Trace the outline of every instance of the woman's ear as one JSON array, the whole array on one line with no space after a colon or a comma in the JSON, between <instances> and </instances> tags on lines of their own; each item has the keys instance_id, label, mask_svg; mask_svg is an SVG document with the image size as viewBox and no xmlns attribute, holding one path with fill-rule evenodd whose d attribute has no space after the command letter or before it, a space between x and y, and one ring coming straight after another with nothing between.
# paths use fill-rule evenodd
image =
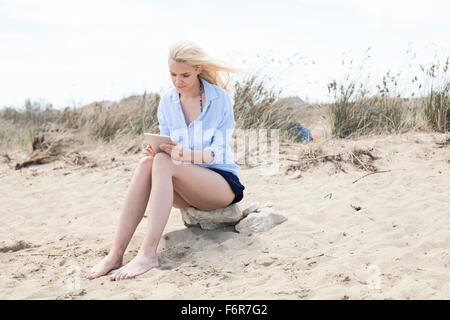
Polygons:
<instances>
[{"instance_id":1,"label":"woman's ear","mask_svg":"<svg viewBox=\"0 0 450 320\"><path fill-rule=\"evenodd\" d=\"M202 66L196 66L195 68L199 75L203 70Z\"/></svg>"}]
</instances>

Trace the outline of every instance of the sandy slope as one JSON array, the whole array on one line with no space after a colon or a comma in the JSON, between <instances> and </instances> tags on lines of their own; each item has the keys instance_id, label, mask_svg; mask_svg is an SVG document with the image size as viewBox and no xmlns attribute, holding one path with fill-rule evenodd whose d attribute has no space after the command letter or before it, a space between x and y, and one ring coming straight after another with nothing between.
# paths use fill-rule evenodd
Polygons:
<instances>
[{"instance_id":1,"label":"sandy slope","mask_svg":"<svg viewBox=\"0 0 450 320\"><path fill-rule=\"evenodd\" d=\"M0 163L0 299L303 299L450 299L450 147L435 144L448 138L443 135L422 133L410 133L402 135L369 137L353 141L332 140L319 143L325 154L332 154L358 147L369 149L381 158L373 163L381 171L390 171L367 176L354 183L368 172L343 164L345 174L328 161L302 172L302 178L292 179L283 173L286 166L293 163L300 150L315 148L318 144L282 146L282 156L292 160L284 160L279 174L266 176L258 167L249 168L241 167L240 179L246 187L244 200L240 204L241 210L255 201L272 203L274 209L287 217L287 221L267 232L248 236L233 232L229 229L209 231L184 227L179 210L173 209L158 250L161 267L131 280L111 282L107 276L90 281L82 277L85 270L100 260L110 247L127 186L141 154L125 155L115 146L95 146L85 150L85 154L97 163L96 167L70 165L61 161L17 170L11 169L3 158ZM124 262L128 262L136 253L144 234L146 224L144 219L129 246ZM11 165L24 158L24 154L10 151Z\"/></svg>"}]
</instances>

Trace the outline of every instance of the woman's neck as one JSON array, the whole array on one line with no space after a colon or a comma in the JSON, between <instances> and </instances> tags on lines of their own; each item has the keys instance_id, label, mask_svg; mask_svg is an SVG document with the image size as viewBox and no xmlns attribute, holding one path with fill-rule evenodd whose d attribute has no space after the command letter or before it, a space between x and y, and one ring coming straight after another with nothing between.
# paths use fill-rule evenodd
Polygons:
<instances>
[{"instance_id":1,"label":"woman's neck","mask_svg":"<svg viewBox=\"0 0 450 320\"><path fill-rule=\"evenodd\" d=\"M179 95L183 98L190 99L198 97L200 92L200 81L198 78L195 84L192 89L188 92L186 92Z\"/></svg>"}]
</instances>

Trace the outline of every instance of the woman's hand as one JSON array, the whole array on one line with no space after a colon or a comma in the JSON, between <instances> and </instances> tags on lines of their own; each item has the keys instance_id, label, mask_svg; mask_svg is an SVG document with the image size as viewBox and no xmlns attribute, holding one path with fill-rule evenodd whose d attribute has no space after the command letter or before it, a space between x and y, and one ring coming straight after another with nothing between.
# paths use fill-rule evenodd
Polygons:
<instances>
[{"instance_id":1,"label":"woman's hand","mask_svg":"<svg viewBox=\"0 0 450 320\"><path fill-rule=\"evenodd\" d=\"M151 146L152 145L147 145L147 147L143 150L146 151L153 157L155 156L155 154Z\"/></svg>"},{"instance_id":2,"label":"woman's hand","mask_svg":"<svg viewBox=\"0 0 450 320\"><path fill-rule=\"evenodd\" d=\"M182 145L181 144L174 141L172 141L172 144L164 144L160 145L160 148L165 152L169 154L173 160L181 161L186 162L191 162L191 153L192 151L188 149L184 149Z\"/></svg>"}]
</instances>

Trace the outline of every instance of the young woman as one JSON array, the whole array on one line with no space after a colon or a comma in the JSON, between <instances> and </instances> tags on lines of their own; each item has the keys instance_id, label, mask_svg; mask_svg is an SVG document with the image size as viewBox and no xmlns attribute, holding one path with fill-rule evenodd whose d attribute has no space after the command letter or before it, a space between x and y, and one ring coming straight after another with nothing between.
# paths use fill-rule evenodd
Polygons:
<instances>
[{"instance_id":1,"label":"young woman","mask_svg":"<svg viewBox=\"0 0 450 320\"><path fill-rule=\"evenodd\" d=\"M239 170L229 144L235 125L233 106L220 72L227 74L238 71L222 65L211 58L197 45L189 41L181 41L171 46L168 62L173 88L161 98L157 113L159 124L160 134L171 136L173 143L160 146L163 152L154 153L149 145L146 149L150 156L141 159L128 188L124 206L119 219L118 228L112 248L106 257L86 273L87 278L92 279L102 276L113 270L118 269L111 276L111 280L119 280L132 278L158 266L157 248L172 207L181 208L190 206L203 210L212 210L225 207L242 200L244 187L240 182L238 176ZM149 200L150 201L146 234L136 257L122 267L123 256L133 234L144 215Z\"/></svg>"}]
</instances>

